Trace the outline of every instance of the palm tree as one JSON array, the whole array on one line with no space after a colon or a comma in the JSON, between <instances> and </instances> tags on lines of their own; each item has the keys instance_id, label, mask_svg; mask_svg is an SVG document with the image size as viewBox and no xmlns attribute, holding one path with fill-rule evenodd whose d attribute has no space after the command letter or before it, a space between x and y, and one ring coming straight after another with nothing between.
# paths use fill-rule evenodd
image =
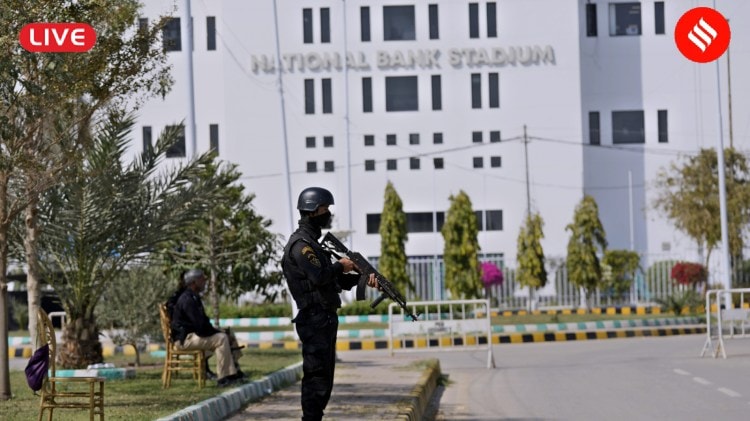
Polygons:
<instances>
[{"instance_id":1,"label":"palm tree","mask_svg":"<svg viewBox=\"0 0 750 421\"><path fill-rule=\"evenodd\" d=\"M84 152L84 159L68 167L63 184L46 197L50 211L40 219L45 225L40 246L40 255L51 282L67 314L67 323L63 330L63 343L59 355L61 366L77 368L102 361L101 343L94 311L106 286L132 262L147 256L156 244L172 239L180 229L202 214L205 203L210 200L213 186L210 180L195 181L199 173L213 159L207 153L184 164L172 166L157 174L157 169L176 138L177 129L165 131L154 146L149 148L126 166L123 162L134 120L133 116L111 111L98 125L92 148ZM133 299L137 299L137 292L133 291Z\"/></svg>"}]
</instances>

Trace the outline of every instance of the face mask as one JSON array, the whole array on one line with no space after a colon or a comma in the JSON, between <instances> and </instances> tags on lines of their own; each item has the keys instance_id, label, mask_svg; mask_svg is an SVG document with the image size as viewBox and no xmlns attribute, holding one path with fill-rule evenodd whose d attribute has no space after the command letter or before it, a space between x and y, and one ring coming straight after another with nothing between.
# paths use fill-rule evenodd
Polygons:
<instances>
[{"instance_id":1,"label":"face mask","mask_svg":"<svg viewBox=\"0 0 750 421\"><path fill-rule=\"evenodd\" d=\"M321 228L331 228L332 216L331 211L327 211L320 215L310 217L310 221L315 225Z\"/></svg>"}]
</instances>

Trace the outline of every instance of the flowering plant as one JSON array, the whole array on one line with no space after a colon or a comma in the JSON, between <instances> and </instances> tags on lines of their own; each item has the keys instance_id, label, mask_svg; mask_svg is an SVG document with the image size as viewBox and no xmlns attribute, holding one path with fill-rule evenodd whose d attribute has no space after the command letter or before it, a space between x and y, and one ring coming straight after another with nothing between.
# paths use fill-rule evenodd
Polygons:
<instances>
[{"instance_id":1,"label":"flowering plant","mask_svg":"<svg viewBox=\"0 0 750 421\"><path fill-rule=\"evenodd\" d=\"M480 266L481 272L481 276L483 284L487 287L493 285L498 285L503 283L503 274L501 270L494 264L490 262L482 262Z\"/></svg>"},{"instance_id":2,"label":"flowering plant","mask_svg":"<svg viewBox=\"0 0 750 421\"><path fill-rule=\"evenodd\" d=\"M702 264L689 262L679 262L674 265L671 271L671 278L681 285L690 285L694 286L700 283L707 281L708 275L706 268Z\"/></svg>"}]
</instances>

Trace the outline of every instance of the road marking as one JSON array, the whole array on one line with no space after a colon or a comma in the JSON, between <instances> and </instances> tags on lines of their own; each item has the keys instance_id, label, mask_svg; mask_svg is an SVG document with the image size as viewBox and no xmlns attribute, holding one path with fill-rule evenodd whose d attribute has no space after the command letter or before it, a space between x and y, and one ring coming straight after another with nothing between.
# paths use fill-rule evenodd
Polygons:
<instances>
[{"instance_id":1,"label":"road marking","mask_svg":"<svg viewBox=\"0 0 750 421\"><path fill-rule=\"evenodd\" d=\"M710 385L713 384L709 381L703 378L699 377L693 377L693 380L701 384L706 385Z\"/></svg>"},{"instance_id":2,"label":"road marking","mask_svg":"<svg viewBox=\"0 0 750 421\"><path fill-rule=\"evenodd\" d=\"M690 375L690 373L684 370L680 369L675 369L673 370L676 374L683 375Z\"/></svg>"},{"instance_id":3,"label":"road marking","mask_svg":"<svg viewBox=\"0 0 750 421\"><path fill-rule=\"evenodd\" d=\"M741 394L730 389L721 387L717 389L717 390L731 397L741 397Z\"/></svg>"}]
</instances>

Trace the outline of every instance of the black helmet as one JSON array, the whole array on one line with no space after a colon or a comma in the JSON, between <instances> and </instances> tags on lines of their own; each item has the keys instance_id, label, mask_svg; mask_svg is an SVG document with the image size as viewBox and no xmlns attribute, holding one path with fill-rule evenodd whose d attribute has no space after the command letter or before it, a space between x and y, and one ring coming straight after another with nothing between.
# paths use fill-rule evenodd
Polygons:
<instances>
[{"instance_id":1,"label":"black helmet","mask_svg":"<svg viewBox=\"0 0 750 421\"><path fill-rule=\"evenodd\" d=\"M303 190L300 194L298 200L297 209L301 211L310 212L314 212L318 207L328 205L334 205L334 199L332 194L329 190L319 187L310 187Z\"/></svg>"}]
</instances>

